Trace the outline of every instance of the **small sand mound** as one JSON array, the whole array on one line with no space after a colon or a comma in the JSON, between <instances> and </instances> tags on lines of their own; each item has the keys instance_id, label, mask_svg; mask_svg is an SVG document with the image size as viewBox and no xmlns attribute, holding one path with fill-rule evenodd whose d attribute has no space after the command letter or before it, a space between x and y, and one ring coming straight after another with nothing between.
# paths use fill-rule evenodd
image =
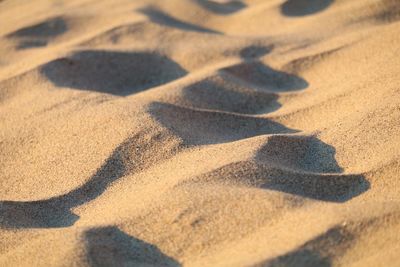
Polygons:
<instances>
[{"instance_id":1,"label":"small sand mound","mask_svg":"<svg viewBox=\"0 0 400 267\"><path fill-rule=\"evenodd\" d=\"M400 266L400 179L400 55L400 2L396 0L275 0L226 0L4 1L0 3L0 266L310 266Z\"/></svg>"},{"instance_id":2,"label":"small sand mound","mask_svg":"<svg viewBox=\"0 0 400 267\"><path fill-rule=\"evenodd\" d=\"M280 105L277 102L278 96L275 94L243 86L230 82L229 76L226 78L222 78L225 76L215 76L208 79L202 80L184 88L179 96L175 100L183 105L195 108L218 110L239 113L250 114L254 114L272 111L278 109Z\"/></svg>"},{"instance_id":3,"label":"small sand mound","mask_svg":"<svg viewBox=\"0 0 400 267\"><path fill-rule=\"evenodd\" d=\"M295 132L277 123L271 121L267 119L260 118L237 114L232 114L218 111L194 109L176 106L168 104L158 103L152 103L149 109L150 114L159 122L167 128L172 130L179 138L181 138L191 145L208 144L229 142L263 134L282 133Z\"/></svg>"},{"instance_id":4,"label":"small sand mound","mask_svg":"<svg viewBox=\"0 0 400 267\"><path fill-rule=\"evenodd\" d=\"M262 88L272 92L277 92L298 90L307 88L308 84L305 80L297 76L288 73L275 70L267 66L260 62L256 61L254 62L247 62L239 64L235 66L229 67L221 70L222 72L226 72L238 78Z\"/></svg>"},{"instance_id":5,"label":"small sand mound","mask_svg":"<svg viewBox=\"0 0 400 267\"><path fill-rule=\"evenodd\" d=\"M330 174L306 172L284 168L270 164L254 162L254 160L242 161L229 164L210 172L192 178L182 184L201 184L206 183L236 186L247 186L277 191L313 199L334 202L343 202L348 200L361 194L369 189L369 182L361 175Z\"/></svg>"}]
</instances>

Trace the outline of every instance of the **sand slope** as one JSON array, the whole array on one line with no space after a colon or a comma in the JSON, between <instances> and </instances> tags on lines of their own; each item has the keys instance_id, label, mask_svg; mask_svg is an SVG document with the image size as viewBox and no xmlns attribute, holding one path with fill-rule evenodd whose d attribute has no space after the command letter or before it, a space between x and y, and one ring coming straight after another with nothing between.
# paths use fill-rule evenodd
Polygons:
<instances>
[{"instance_id":1,"label":"sand slope","mask_svg":"<svg viewBox=\"0 0 400 267\"><path fill-rule=\"evenodd\" d=\"M400 3L396 0L278 0L216 1L200 0L38 1L4 0L0 2L0 210L0 266L357 266L400 266L400 180Z\"/></svg>"}]
</instances>

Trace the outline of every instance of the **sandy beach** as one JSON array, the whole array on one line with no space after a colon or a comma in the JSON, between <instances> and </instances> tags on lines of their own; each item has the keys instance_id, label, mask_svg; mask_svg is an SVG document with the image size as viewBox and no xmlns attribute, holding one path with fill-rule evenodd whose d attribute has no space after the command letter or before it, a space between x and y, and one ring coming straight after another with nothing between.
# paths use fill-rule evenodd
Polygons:
<instances>
[{"instance_id":1,"label":"sandy beach","mask_svg":"<svg viewBox=\"0 0 400 267\"><path fill-rule=\"evenodd\" d=\"M400 263L400 0L47 0L1 0L0 9L0 266L165 266L366 267L397 267Z\"/></svg>"}]
</instances>

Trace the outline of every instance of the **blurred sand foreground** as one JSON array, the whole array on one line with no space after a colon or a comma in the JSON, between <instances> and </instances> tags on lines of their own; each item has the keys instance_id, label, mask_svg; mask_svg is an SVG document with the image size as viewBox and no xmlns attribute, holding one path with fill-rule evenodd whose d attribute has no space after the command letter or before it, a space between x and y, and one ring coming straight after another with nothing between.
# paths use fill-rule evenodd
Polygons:
<instances>
[{"instance_id":1,"label":"blurred sand foreground","mask_svg":"<svg viewBox=\"0 0 400 267\"><path fill-rule=\"evenodd\" d=\"M230 1L190 0L60 0L48 1L2 0L0 8L0 266L301 266L400 266L400 0L262 0Z\"/></svg>"}]
</instances>

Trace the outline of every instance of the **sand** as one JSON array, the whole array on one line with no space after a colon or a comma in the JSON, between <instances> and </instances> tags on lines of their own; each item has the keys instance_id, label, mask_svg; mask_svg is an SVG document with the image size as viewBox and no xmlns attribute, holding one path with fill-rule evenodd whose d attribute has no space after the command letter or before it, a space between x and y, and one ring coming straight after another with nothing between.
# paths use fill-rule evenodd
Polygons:
<instances>
[{"instance_id":1,"label":"sand","mask_svg":"<svg viewBox=\"0 0 400 267\"><path fill-rule=\"evenodd\" d=\"M67 0L47 1L2 0L0 7L0 266L301 266L400 266L400 2L396 0L248 0L243 1L173 0Z\"/></svg>"}]
</instances>

